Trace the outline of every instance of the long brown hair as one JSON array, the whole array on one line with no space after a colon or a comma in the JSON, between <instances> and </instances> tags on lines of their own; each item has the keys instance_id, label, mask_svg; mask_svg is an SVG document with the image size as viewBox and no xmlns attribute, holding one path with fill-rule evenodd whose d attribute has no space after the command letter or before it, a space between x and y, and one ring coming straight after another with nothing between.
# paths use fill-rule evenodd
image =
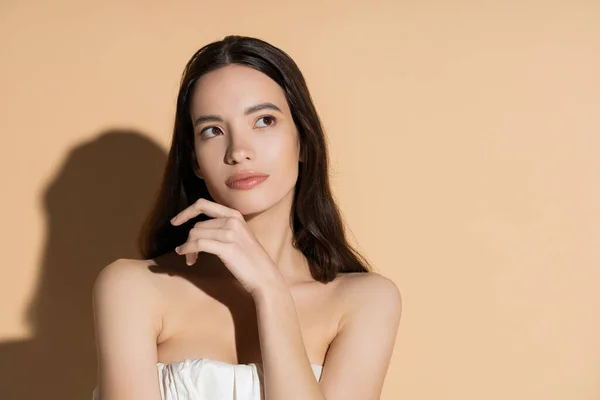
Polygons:
<instances>
[{"instance_id":1,"label":"long brown hair","mask_svg":"<svg viewBox=\"0 0 600 400\"><path fill-rule=\"evenodd\" d=\"M194 169L197 164L193 140L193 128L190 113L190 99L195 83L203 74L230 64L238 64L253 68L267 75L283 89L295 124L300 136L300 152L302 159L296 184L290 222L293 230L293 245L303 253L308 261L312 277L320 282L331 282L339 272L367 272L371 269L367 260L349 244L345 234L341 214L331 192L328 171L329 160L324 132L304 78L296 63L283 51L260 39L242 36L227 36L222 40L211 43L199 49L188 62L183 72L178 95L172 142L160 188L152 210L142 229L139 241L141 253L146 258L154 258L173 250L177 246L185 242L189 231L196 222L208 219L202 215L176 228L169 223L171 218L200 198L206 198L213 201L204 182L195 175Z\"/></svg>"}]
</instances>

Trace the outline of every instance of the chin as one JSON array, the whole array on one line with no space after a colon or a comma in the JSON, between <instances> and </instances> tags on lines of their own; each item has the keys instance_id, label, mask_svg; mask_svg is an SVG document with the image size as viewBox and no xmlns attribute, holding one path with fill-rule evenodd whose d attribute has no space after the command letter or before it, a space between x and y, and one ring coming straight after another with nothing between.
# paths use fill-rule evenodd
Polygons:
<instances>
[{"instance_id":1,"label":"chin","mask_svg":"<svg viewBox=\"0 0 600 400\"><path fill-rule=\"evenodd\" d=\"M270 208L271 204L256 204L257 202L244 202L238 201L239 204L235 204L228 207L238 210L242 215L247 216L251 216L262 212ZM263 201L259 203L264 203Z\"/></svg>"},{"instance_id":2,"label":"chin","mask_svg":"<svg viewBox=\"0 0 600 400\"><path fill-rule=\"evenodd\" d=\"M243 216L260 213L270 208L276 202L269 196L261 195L257 196L249 192L245 193L241 191L238 193L229 193L225 196L221 196L217 202L228 207L239 211Z\"/></svg>"},{"instance_id":3,"label":"chin","mask_svg":"<svg viewBox=\"0 0 600 400\"><path fill-rule=\"evenodd\" d=\"M252 216L258 214L267 210L281 202L285 202L288 196L293 196L294 191L294 187L292 186L291 190L285 193L274 193L267 191L261 193L258 191L235 191L226 194L219 203L231 208L238 210L243 216Z\"/></svg>"}]
</instances>

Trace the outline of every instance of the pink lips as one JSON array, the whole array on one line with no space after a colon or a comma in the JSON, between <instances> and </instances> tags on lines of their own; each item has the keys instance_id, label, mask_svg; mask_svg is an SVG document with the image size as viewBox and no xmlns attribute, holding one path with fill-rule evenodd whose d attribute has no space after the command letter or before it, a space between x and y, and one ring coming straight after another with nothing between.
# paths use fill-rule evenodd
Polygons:
<instances>
[{"instance_id":1,"label":"pink lips","mask_svg":"<svg viewBox=\"0 0 600 400\"><path fill-rule=\"evenodd\" d=\"M227 186L233 189L247 190L252 188L258 185L268 178L269 175L260 173L252 172L241 172L230 177L226 182Z\"/></svg>"}]
</instances>

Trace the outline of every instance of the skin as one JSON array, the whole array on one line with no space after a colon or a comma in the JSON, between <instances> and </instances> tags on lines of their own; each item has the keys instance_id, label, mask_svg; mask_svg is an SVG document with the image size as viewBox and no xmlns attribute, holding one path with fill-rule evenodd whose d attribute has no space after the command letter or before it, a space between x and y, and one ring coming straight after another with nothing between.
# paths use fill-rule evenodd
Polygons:
<instances>
[{"instance_id":1,"label":"skin","mask_svg":"<svg viewBox=\"0 0 600 400\"><path fill-rule=\"evenodd\" d=\"M100 397L104 400L139 399L160 400L156 362L168 363L191 358L205 358L232 363L263 363L266 399L362 400L379 398L392 353L401 313L401 296L393 281L375 273L340 274L332 283L322 284L312 279L304 255L293 247L289 218L300 158L298 134L282 89L266 75L248 67L231 65L206 74L197 82L191 105L192 121L207 115L219 116L222 121L202 119L195 127L196 175L205 181L216 203L202 199L177 215L172 222L175 226L202 212L213 218L195 225L183 246L155 260L117 260L103 269L94 285L94 305L98 351ZM251 190L234 190L224 184L230 175L244 169L270 174L269 178ZM280 110L262 109L246 115L247 108L266 103L276 106ZM324 365L320 381L315 379L311 364ZM179 273L165 273L167 265Z\"/></svg>"}]
</instances>

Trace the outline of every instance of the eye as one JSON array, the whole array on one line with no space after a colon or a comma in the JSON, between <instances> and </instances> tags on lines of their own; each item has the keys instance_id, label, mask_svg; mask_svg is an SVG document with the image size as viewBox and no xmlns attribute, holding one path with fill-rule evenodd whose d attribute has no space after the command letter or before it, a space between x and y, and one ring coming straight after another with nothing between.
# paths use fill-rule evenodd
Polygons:
<instances>
[{"instance_id":1,"label":"eye","mask_svg":"<svg viewBox=\"0 0 600 400\"><path fill-rule=\"evenodd\" d=\"M267 125L261 126L258 127L266 127L275 125L276 119L275 117L268 115L266 116L264 116L258 119L257 122L258 124L258 121L264 120L264 122L263 123Z\"/></svg>"},{"instance_id":2,"label":"eye","mask_svg":"<svg viewBox=\"0 0 600 400\"><path fill-rule=\"evenodd\" d=\"M220 128L219 128L215 126L210 126L205 128L200 132L199 136L206 137L205 133L212 134L214 134L214 131L212 130L216 129L220 131ZM208 136L208 138L212 137L213 136Z\"/></svg>"}]
</instances>

